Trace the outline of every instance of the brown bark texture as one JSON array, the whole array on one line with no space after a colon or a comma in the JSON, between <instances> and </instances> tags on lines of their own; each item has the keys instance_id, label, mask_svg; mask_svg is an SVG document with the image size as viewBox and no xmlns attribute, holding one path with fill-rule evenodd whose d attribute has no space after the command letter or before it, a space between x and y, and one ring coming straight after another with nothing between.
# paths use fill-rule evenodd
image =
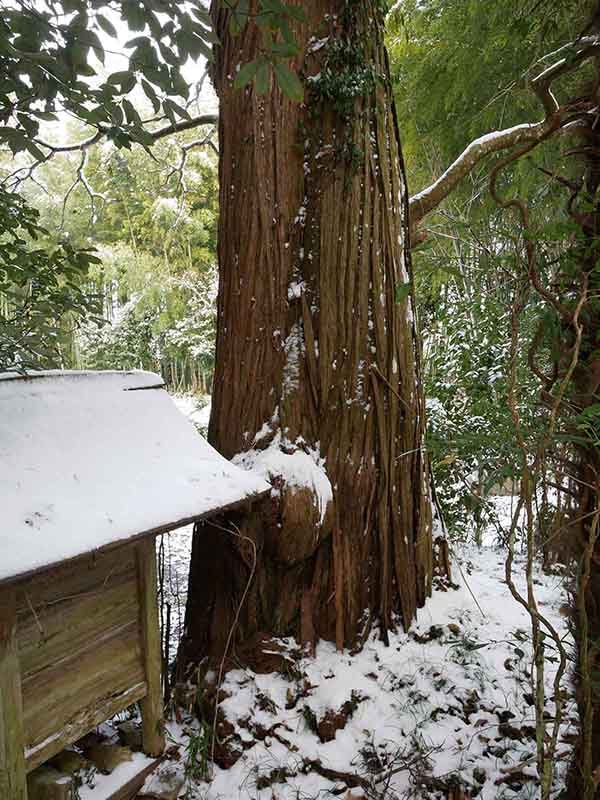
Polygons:
<instances>
[{"instance_id":1,"label":"brown bark texture","mask_svg":"<svg viewBox=\"0 0 600 800\"><path fill-rule=\"evenodd\" d=\"M571 541L571 551L579 562L579 571L574 610L575 633L578 650L578 664L576 678L581 730L574 762L570 771L567 798L600 798L600 529L598 521L600 490L600 452L596 434L585 444L582 439L577 446L577 473L572 483L575 499L572 522L565 529ZM588 299L582 313L583 341L578 364L574 374L574 392L567 412L571 418L596 410L589 418L598 431L598 405L600 397L600 353L598 346L600 295L600 276L598 270L600 259L600 133L591 119L582 133L582 146L573 152L581 159L580 187L569 202L569 211L579 230L573 244L573 259L580 270L579 280L587 279ZM599 71L590 92L596 103L600 76ZM567 338L565 351L573 343Z\"/></svg>"},{"instance_id":2,"label":"brown bark texture","mask_svg":"<svg viewBox=\"0 0 600 800\"><path fill-rule=\"evenodd\" d=\"M259 96L251 84L241 91L232 86L238 68L261 52L260 30L252 22L235 38L229 34L229 13L221 3L213 3L212 13L221 44L216 51L214 81L220 101L220 196L218 333L210 441L228 459L249 450L276 450L286 455L306 453L332 486L332 498L323 509L313 488L297 485L284 470L272 473L273 497L249 515L231 514L219 526L203 525L194 538L183 655L185 663L198 662L205 654L220 655L257 555L256 569L236 629L236 649L264 634L293 635L309 645L323 637L343 646L359 642L377 620L384 636L399 620L407 628L431 590L432 561L430 495L423 448L424 414L413 307L406 183L383 36L383 14L378 0L315 0L300 3L308 18L293 31L302 51L293 64L306 85L305 103L294 103L281 92L272 76L268 93ZM234 527L244 538L223 532Z\"/></svg>"}]
</instances>

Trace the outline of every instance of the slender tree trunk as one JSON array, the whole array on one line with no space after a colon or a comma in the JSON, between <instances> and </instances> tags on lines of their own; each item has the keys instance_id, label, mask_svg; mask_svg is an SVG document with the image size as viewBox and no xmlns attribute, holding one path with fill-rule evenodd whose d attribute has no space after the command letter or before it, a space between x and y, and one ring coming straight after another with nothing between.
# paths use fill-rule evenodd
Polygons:
<instances>
[{"instance_id":1,"label":"slender tree trunk","mask_svg":"<svg viewBox=\"0 0 600 800\"><path fill-rule=\"evenodd\" d=\"M262 635L294 635L307 644L326 637L341 646L361 641L376 618L384 634L400 620L407 628L431 589L431 514L423 441L424 417L413 309L406 185L384 42L381 3L376 0L313 0L300 3L309 18L294 31L302 53L295 66L307 84L305 105L287 100L273 81L267 94L259 97L252 86L236 91L231 84L239 65L255 59L260 48L259 31L252 23L237 38L229 35L229 12L215 2L212 11L221 46L217 50L213 76L220 101L220 195L218 336L209 441L229 459L250 449L266 451L275 490L269 501L249 515L229 517L220 527L203 526L194 538L183 662L195 662L207 654L220 655L253 566L253 547L248 541L222 531L233 523L257 548L256 570L236 628L237 643ZM302 467L316 481L292 479L288 464Z\"/></svg>"},{"instance_id":2,"label":"slender tree trunk","mask_svg":"<svg viewBox=\"0 0 600 800\"><path fill-rule=\"evenodd\" d=\"M574 483L578 497L571 531L579 561L579 571L575 613L575 628L578 650L578 663L576 675L581 732L575 763L570 774L568 797L589 800L600 797L600 452L598 447L599 423L598 405L600 396L600 354L598 348L600 285L597 266L600 258L600 134L591 120L583 138L584 147L575 152L583 156L583 171L580 193L582 198L569 206L571 215L580 227L579 239L574 248L574 263L580 268L579 281L587 280L588 300L581 317L583 337L578 366L574 375L575 392L569 407L569 415L588 413L588 444L578 444L579 472ZM600 83L599 72L596 87Z\"/></svg>"}]
</instances>

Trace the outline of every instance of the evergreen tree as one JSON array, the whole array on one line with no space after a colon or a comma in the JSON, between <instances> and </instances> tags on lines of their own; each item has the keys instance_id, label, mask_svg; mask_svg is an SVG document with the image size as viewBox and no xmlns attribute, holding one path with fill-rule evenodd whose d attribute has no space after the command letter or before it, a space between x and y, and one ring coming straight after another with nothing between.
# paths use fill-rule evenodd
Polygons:
<instances>
[{"instance_id":1,"label":"evergreen tree","mask_svg":"<svg viewBox=\"0 0 600 800\"><path fill-rule=\"evenodd\" d=\"M229 517L239 536L223 535L222 526L204 526L194 539L183 660L197 661L207 652L220 657L250 574L254 576L236 628L237 642L254 641L263 633L294 636L313 645L322 636L341 646L363 640L374 621L380 622L382 635L400 619L407 629L430 591L432 575L431 531L427 469L422 447L424 414L408 240L407 191L384 41L382 3L328 0L304 5L305 19L294 23L293 38L298 48L296 67L306 86L305 104L294 103L267 75L239 92L235 85L236 65L260 61L261 41L252 25L233 37L230 12L213 3L212 16L221 43L216 49L214 79L220 100L220 165L221 199L216 370L209 439L224 456L265 470L277 491L258 515Z\"/></svg>"}]
</instances>

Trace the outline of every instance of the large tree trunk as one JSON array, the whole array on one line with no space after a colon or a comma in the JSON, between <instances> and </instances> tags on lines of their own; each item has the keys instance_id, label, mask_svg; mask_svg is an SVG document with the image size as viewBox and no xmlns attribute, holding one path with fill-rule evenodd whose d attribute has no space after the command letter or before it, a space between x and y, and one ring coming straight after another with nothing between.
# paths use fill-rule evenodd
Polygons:
<instances>
[{"instance_id":1,"label":"large tree trunk","mask_svg":"<svg viewBox=\"0 0 600 800\"><path fill-rule=\"evenodd\" d=\"M218 335L210 441L228 459L251 449L245 460L269 462L275 492L268 503L248 516L232 516L220 526L203 526L194 538L183 659L186 664L221 652L251 572L254 550L248 541L223 531L233 522L257 547L256 570L235 631L238 643L260 634L293 635L308 644L325 637L342 645L358 642L376 618L385 636L398 619L407 627L431 590L431 519L426 460L423 450L424 415L413 310L406 185L384 42L381 3L376 0L313 0L301 3L309 19L294 30L302 55L295 65L307 84L306 104L293 103L272 83L268 94L259 97L252 86L237 91L231 84L239 65L254 59L259 51L259 31L252 23L237 37L229 36L229 12L214 2L212 13L222 45L217 50L213 76L220 101L220 195Z\"/></svg>"}]
</instances>

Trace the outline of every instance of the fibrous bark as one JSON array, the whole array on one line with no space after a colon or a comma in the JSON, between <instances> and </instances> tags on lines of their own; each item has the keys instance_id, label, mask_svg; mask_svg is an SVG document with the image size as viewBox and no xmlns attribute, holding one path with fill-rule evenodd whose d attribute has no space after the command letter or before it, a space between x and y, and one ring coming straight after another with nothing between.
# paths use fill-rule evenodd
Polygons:
<instances>
[{"instance_id":1,"label":"fibrous bark","mask_svg":"<svg viewBox=\"0 0 600 800\"><path fill-rule=\"evenodd\" d=\"M598 681L600 665L600 453L594 433L585 442L585 437L577 437L577 467L573 483L576 499L574 521L566 528L573 543L572 548L579 561L579 573L574 616L578 655L578 666L576 674L581 733L569 782L567 797L588 800L600 797L600 689ZM567 414L576 421L587 414L593 425L598 426L598 405L600 394L600 355L597 347L599 320L600 283L597 266L600 255L600 138L590 114L589 124L582 141L583 146L573 152L582 157L581 182L569 205L571 216L580 227L572 249L573 261L581 271L574 275L580 285L585 281L588 287L588 300L581 317L583 341L578 364L573 377L574 393ZM572 332L567 328L564 334L565 349L571 346ZM599 72L591 99L595 102L597 111Z\"/></svg>"},{"instance_id":2,"label":"fibrous bark","mask_svg":"<svg viewBox=\"0 0 600 800\"><path fill-rule=\"evenodd\" d=\"M325 637L343 646L360 640L375 619L384 633L399 620L408 627L431 589L431 514L423 444L424 418L413 307L406 186L385 48L381 4L375 0L315 0L301 4L308 18L294 30L302 54L295 65L307 87L303 105L287 99L273 81L266 96L257 95L253 86L237 91L232 84L238 67L254 59L260 48L259 31L252 23L237 37L229 36L229 12L214 2L212 13L221 44L216 53L214 80L220 100L220 275L216 369L209 439L228 459L250 450L247 462L258 459L257 450L304 459L322 492L292 480L285 468L271 470L274 494L262 508L198 530L194 541L182 661L188 663L221 653L253 565L253 542L257 555L256 570L235 631L238 644L261 633L296 636L308 644ZM243 539L223 532L234 523ZM323 508L328 480L332 496Z\"/></svg>"}]
</instances>

